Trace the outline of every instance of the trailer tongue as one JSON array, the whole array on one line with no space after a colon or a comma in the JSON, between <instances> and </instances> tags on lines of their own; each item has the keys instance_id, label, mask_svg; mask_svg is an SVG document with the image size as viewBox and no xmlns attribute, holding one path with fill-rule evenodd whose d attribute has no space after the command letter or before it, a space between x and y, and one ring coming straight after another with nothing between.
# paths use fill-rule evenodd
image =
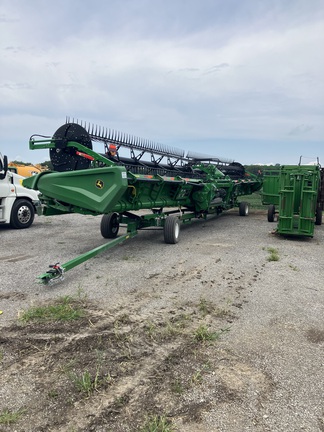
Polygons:
<instances>
[{"instance_id":1,"label":"trailer tongue","mask_svg":"<svg viewBox=\"0 0 324 432\"><path fill-rule=\"evenodd\" d=\"M24 186L40 191L45 216L72 213L96 215L102 214L101 233L104 238L113 239L106 244L94 249L67 263L53 265L49 271L39 277L45 283L63 279L65 272L99 253L135 236L140 229L154 226L163 228L165 242L173 244L179 242L180 222L185 223L195 218L206 218L211 214L219 214L238 205L240 215L244 216L248 214L248 205L244 201L239 203L239 197L253 193L262 187L261 179L246 172L243 166L236 162L183 151L178 149L105 129L67 120L51 137L35 135L31 137L29 143L30 149L41 149L48 148L54 171L48 171L24 180ZM104 153L98 153L93 150L93 142L101 142L104 146ZM124 224L127 229L125 235L117 237L120 224ZM150 210L149 214L138 214L138 210ZM129 157L120 154L128 150Z\"/></svg>"}]
</instances>

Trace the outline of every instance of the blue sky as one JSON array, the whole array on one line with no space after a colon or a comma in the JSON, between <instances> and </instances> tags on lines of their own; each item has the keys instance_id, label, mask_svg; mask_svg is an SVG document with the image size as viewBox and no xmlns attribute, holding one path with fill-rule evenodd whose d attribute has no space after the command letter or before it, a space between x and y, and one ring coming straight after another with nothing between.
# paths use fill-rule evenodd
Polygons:
<instances>
[{"instance_id":1,"label":"blue sky","mask_svg":"<svg viewBox=\"0 0 324 432\"><path fill-rule=\"evenodd\" d=\"M33 133L52 135L65 121L66 115L171 146L235 160L242 163L297 164L301 155L303 163L313 162L318 157L324 167L324 2L320 0L58 0L0 0L0 151L12 160L16 159L35 163L50 159L47 151L29 151L28 140ZM101 145L95 145L95 150L102 151Z\"/></svg>"}]
</instances>

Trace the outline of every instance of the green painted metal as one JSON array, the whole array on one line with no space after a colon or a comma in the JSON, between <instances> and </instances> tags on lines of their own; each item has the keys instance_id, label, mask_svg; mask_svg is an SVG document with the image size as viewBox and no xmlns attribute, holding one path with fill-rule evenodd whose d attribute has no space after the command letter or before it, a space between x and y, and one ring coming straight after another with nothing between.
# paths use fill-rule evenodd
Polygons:
<instances>
[{"instance_id":1,"label":"green painted metal","mask_svg":"<svg viewBox=\"0 0 324 432\"><path fill-rule=\"evenodd\" d=\"M75 258L61 265L57 264L50 266L51 270L40 275L38 277L42 283L46 284L64 280L64 274L68 271L77 266L99 254L106 250L110 249L117 245L122 243L129 239L133 238L137 233L136 229L117 238L95 248L87 252L82 254Z\"/></svg>"},{"instance_id":2,"label":"green painted metal","mask_svg":"<svg viewBox=\"0 0 324 432\"><path fill-rule=\"evenodd\" d=\"M263 187L263 204L268 204L278 206L277 210L278 218L277 233L284 235L293 235L313 237L314 233L314 226L317 220L320 221L319 215L323 206L323 193L321 192L323 187L321 177L323 178L323 171L319 165L283 165L276 171L269 171L265 173Z\"/></svg>"},{"instance_id":3,"label":"green painted metal","mask_svg":"<svg viewBox=\"0 0 324 432\"><path fill-rule=\"evenodd\" d=\"M313 237L316 213L318 195L320 180L320 170L319 166L283 166L281 170L280 179L280 190L278 227L277 229L279 234L286 234Z\"/></svg>"},{"instance_id":4,"label":"green painted metal","mask_svg":"<svg viewBox=\"0 0 324 432\"><path fill-rule=\"evenodd\" d=\"M268 169L264 171L263 185L262 190L262 204L267 205L273 204L274 205L279 205L279 187L280 169L279 168L275 169Z\"/></svg>"},{"instance_id":5,"label":"green painted metal","mask_svg":"<svg viewBox=\"0 0 324 432\"><path fill-rule=\"evenodd\" d=\"M107 138L98 135L97 130L90 135L79 125L67 123L66 128L62 127L57 131L63 131L63 136L56 138L44 139L36 140L34 136L30 140L29 145L31 150L49 148L54 156L58 155L57 167L62 160L63 165L67 162L66 170L44 172L24 180L24 186L41 192L40 198L42 202L44 216L72 213L99 215L118 214L118 223L127 226L127 234L111 241L62 265L57 265L39 277L44 282L60 279L65 272L97 254L137 234L137 230L154 226L164 227L169 216L174 215L183 223L188 223L194 218L205 218L211 214L219 214L226 210L239 206L239 198L259 190L262 186L262 178L248 174L239 163L233 163L230 167L234 173L239 169L240 175L231 176L221 171L222 164L212 159L197 159L193 157L184 158L177 150L171 149L170 156L176 160L173 164L163 165L159 163L160 159L167 156L167 150L157 145L153 148L149 146L149 151L155 151L162 156L158 160L154 159L153 163L141 163L134 157L130 164L128 159L123 161L96 152L81 143L85 141L89 146L89 136L96 140L104 140L106 145ZM73 165L80 157L92 161L87 169L73 169ZM80 136L80 141L76 138L69 140L64 136L65 131L73 132L74 126ZM128 144L144 151L145 143L132 140ZM125 137L117 138L113 135L110 139L116 143L126 143ZM134 212L145 209L152 213L140 216ZM168 231L172 230L172 225L168 224ZM170 241L175 240L171 234ZM181 158L181 164L176 163Z\"/></svg>"},{"instance_id":6,"label":"green painted metal","mask_svg":"<svg viewBox=\"0 0 324 432\"><path fill-rule=\"evenodd\" d=\"M222 212L238 205L238 197L250 194L260 189L262 184L260 180L251 176L235 181L221 173L217 168L212 166L206 167L201 164L193 167L201 172L206 172L206 178L202 179L175 177L163 177L159 175L144 175L127 173L124 167L116 166L64 172L45 172L24 180L24 186L38 190L42 193L41 198L44 205L44 215L49 215L74 212L97 215L112 212L122 213L126 211L157 208L183 207L198 214Z\"/></svg>"}]
</instances>

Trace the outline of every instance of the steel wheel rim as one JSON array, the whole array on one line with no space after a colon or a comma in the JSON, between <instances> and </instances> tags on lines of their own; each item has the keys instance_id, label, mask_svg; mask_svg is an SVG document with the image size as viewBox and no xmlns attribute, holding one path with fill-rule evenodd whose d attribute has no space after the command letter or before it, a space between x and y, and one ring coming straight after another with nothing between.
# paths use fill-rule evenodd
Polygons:
<instances>
[{"instance_id":1,"label":"steel wheel rim","mask_svg":"<svg viewBox=\"0 0 324 432\"><path fill-rule=\"evenodd\" d=\"M24 224L29 222L30 218L31 218L31 214L30 209L26 206L21 206L18 211L17 216L19 222Z\"/></svg>"}]
</instances>

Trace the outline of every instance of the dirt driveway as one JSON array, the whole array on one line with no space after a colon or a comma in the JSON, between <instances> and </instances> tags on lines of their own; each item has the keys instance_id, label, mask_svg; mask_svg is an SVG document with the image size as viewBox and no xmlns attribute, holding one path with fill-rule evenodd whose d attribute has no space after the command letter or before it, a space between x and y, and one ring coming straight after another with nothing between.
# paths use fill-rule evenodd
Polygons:
<instances>
[{"instance_id":1,"label":"dirt driveway","mask_svg":"<svg viewBox=\"0 0 324 432\"><path fill-rule=\"evenodd\" d=\"M45 431L88 432L178 431L182 432L303 431L324 431L323 379L324 375L324 225L316 227L314 239L287 239L270 233L276 224L268 224L264 211L254 211L247 217L239 217L235 210L218 217L182 226L180 242L174 246L165 244L161 230L141 231L137 237L102 254L68 272L63 283L51 286L37 285L36 276L47 270L49 263L64 262L105 242L99 231L100 218L77 215L54 217L38 217L30 229L17 231L0 226L1 251L0 322L0 431L35 432ZM20 320L28 310L63 303L81 314L70 320Z\"/></svg>"}]
</instances>

